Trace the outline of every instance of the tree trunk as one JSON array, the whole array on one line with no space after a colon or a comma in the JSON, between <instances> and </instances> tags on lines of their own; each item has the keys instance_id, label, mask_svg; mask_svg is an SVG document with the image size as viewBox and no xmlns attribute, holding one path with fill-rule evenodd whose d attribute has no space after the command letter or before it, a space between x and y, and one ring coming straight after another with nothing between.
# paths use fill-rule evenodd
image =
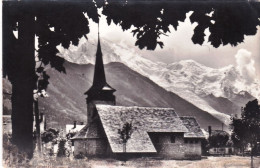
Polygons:
<instances>
[{"instance_id":1,"label":"tree trunk","mask_svg":"<svg viewBox=\"0 0 260 168\"><path fill-rule=\"evenodd\" d=\"M126 153L126 143L123 143L123 153Z\"/></svg>"},{"instance_id":2,"label":"tree trunk","mask_svg":"<svg viewBox=\"0 0 260 168\"><path fill-rule=\"evenodd\" d=\"M34 16L28 13L24 13L20 19L18 23L19 26L18 31L18 43L16 47L20 50L15 51L14 59L10 60L14 62L15 67L12 67L13 69L11 73L12 77L9 78L12 84L12 132L12 143L18 147L19 152L25 152L30 159L33 155L33 90L35 87L36 80L35 75L35 67L34 44ZM9 46L8 50L12 50L12 46Z\"/></svg>"},{"instance_id":3,"label":"tree trunk","mask_svg":"<svg viewBox=\"0 0 260 168\"><path fill-rule=\"evenodd\" d=\"M250 143L251 151L251 168L254 168L253 163L254 149L254 143L252 142Z\"/></svg>"},{"instance_id":4,"label":"tree trunk","mask_svg":"<svg viewBox=\"0 0 260 168\"><path fill-rule=\"evenodd\" d=\"M251 168L254 168L253 163L253 155L251 153Z\"/></svg>"},{"instance_id":5,"label":"tree trunk","mask_svg":"<svg viewBox=\"0 0 260 168\"><path fill-rule=\"evenodd\" d=\"M34 109L35 115L36 130L36 134L37 148L39 153L41 153L41 143L42 145L41 140L40 126L39 111L38 104L38 100L34 101L34 107L35 111Z\"/></svg>"},{"instance_id":6,"label":"tree trunk","mask_svg":"<svg viewBox=\"0 0 260 168\"><path fill-rule=\"evenodd\" d=\"M244 158L244 146L242 144L242 155Z\"/></svg>"},{"instance_id":7,"label":"tree trunk","mask_svg":"<svg viewBox=\"0 0 260 168\"><path fill-rule=\"evenodd\" d=\"M32 135L33 129L33 104L32 93L33 89L31 89L32 87L32 83L28 81L29 82L21 82L21 80L18 84L18 82L13 82L12 107L12 142L18 147L19 151L24 152L26 152L29 157L32 157L33 151L33 133Z\"/></svg>"}]
</instances>

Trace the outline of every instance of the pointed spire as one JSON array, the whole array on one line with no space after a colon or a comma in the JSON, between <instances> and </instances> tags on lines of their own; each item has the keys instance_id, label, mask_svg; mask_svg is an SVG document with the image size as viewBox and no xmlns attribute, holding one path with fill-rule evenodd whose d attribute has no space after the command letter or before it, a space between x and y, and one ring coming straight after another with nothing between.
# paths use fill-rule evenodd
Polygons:
<instances>
[{"instance_id":1,"label":"pointed spire","mask_svg":"<svg viewBox=\"0 0 260 168\"><path fill-rule=\"evenodd\" d=\"M98 94L102 92L100 91L106 91L112 92L116 91L116 90L112 88L109 84L107 84L106 80L104 67L101 48L100 42L99 31L99 22L98 24L98 42L97 46L96 59L94 73L93 83L91 87L85 94L89 95Z\"/></svg>"},{"instance_id":2,"label":"pointed spire","mask_svg":"<svg viewBox=\"0 0 260 168\"><path fill-rule=\"evenodd\" d=\"M98 40L96 56L95 71L94 73L93 86L99 86L97 87L104 86L106 83L106 79L105 74L103 61L101 47L100 43L99 30L99 22L98 25Z\"/></svg>"}]
</instances>

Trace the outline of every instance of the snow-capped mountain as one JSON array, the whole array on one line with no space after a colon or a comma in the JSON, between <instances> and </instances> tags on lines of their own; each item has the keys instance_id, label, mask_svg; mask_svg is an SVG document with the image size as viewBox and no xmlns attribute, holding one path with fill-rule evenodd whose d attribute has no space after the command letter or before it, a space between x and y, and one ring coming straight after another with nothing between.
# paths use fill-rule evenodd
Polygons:
<instances>
[{"instance_id":1,"label":"snow-capped mountain","mask_svg":"<svg viewBox=\"0 0 260 168\"><path fill-rule=\"evenodd\" d=\"M115 93L117 105L128 106L159 107L165 107L174 108L179 116L194 116L200 124L202 128L207 129L209 125L216 129L222 129L222 121L195 106L189 102L172 92L167 91L146 77L128 67L124 64L117 62L113 62L105 65L107 81L111 86L117 90ZM86 122L87 118L86 95L82 94L91 87L93 78L94 68L93 64L76 64L65 61L64 66L66 70L66 74L60 73L54 69L49 67L50 66L45 67L46 73L50 76L49 83L47 90L49 97L41 98L39 100L39 110L45 114L47 119L47 127L51 128L55 127L64 129L65 125L69 123L73 123L74 121L81 122ZM12 109L10 105L11 103L11 95L12 93L11 84L7 79L3 79L3 88L5 93L3 99L3 114L11 114ZM228 131L229 126L224 124L224 130ZM216 101L210 102L213 106ZM210 98L214 100L214 96Z\"/></svg>"},{"instance_id":2,"label":"snow-capped mountain","mask_svg":"<svg viewBox=\"0 0 260 168\"><path fill-rule=\"evenodd\" d=\"M245 96L246 94L253 95L247 99L252 99L252 96L260 99L260 84L258 80L251 84L247 83L240 74L236 67L232 65L218 69L207 67L192 60L185 60L168 64L160 62L154 62L141 56L136 49L127 45L123 42L116 44L104 39L101 42L104 61L105 63L114 62L119 62L123 63L135 71L147 77L160 86L167 90L177 94L199 108L209 113L227 124L230 122L230 116L213 108L205 98L208 95L213 95L216 97L222 97L234 102L237 100L237 96ZM68 50L58 47L60 51L58 55L73 63L82 64L94 63L95 59L96 47L97 42L91 39L87 40L82 38L78 46L71 46Z\"/></svg>"}]
</instances>

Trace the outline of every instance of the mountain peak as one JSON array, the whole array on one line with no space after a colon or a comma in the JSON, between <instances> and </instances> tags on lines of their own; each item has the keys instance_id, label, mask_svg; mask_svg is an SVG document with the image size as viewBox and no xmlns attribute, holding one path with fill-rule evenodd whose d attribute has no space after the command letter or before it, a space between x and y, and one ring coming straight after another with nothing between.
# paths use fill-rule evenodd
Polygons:
<instances>
[{"instance_id":1,"label":"mountain peak","mask_svg":"<svg viewBox=\"0 0 260 168\"><path fill-rule=\"evenodd\" d=\"M194 60L190 59L186 59L188 60L182 60L178 63L183 64L189 64L198 65L202 65L200 64Z\"/></svg>"},{"instance_id":2,"label":"mountain peak","mask_svg":"<svg viewBox=\"0 0 260 168\"><path fill-rule=\"evenodd\" d=\"M213 114L219 113L210 107L201 97L212 93L215 97L223 97L228 98L232 97L232 94L237 94L239 91L244 90L256 97L260 98L260 91L259 82L255 81L254 84L248 85L235 66L231 65L221 68L213 68L209 67L190 59L172 63L171 64L154 62L143 57L137 49L124 43L116 44L103 39L102 42L102 47L104 63L115 62L120 62L142 75L145 76L168 91L175 93L194 104L198 107ZM84 46L88 49L76 50L70 51L70 48L59 55L72 62L82 64L93 63L96 47L93 47L93 40L90 39L89 41L81 42L79 46Z\"/></svg>"}]
</instances>

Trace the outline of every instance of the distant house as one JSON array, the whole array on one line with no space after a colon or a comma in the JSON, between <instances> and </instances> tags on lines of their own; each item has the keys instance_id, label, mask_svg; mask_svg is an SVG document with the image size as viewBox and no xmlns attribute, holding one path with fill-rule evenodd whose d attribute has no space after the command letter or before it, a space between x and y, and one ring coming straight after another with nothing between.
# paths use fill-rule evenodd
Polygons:
<instances>
[{"instance_id":1,"label":"distant house","mask_svg":"<svg viewBox=\"0 0 260 168\"><path fill-rule=\"evenodd\" d=\"M179 117L173 108L142 107L130 106L132 107L116 106L115 96L113 94L116 90L111 87L106 81L101 49L99 38L97 50L93 84L91 88L86 93L88 96L86 100L87 102L87 125L78 132L72 139L74 142L74 155L83 154L89 156L99 156L116 157L122 155L122 154L130 156L154 156L172 159L201 159L201 139L204 137L199 125L194 117ZM131 137L126 144L126 151L123 150L123 144L118 131L127 122L132 123L133 129Z\"/></svg>"},{"instance_id":2,"label":"distant house","mask_svg":"<svg viewBox=\"0 0 260 168\"><path fill-rule=\"evenodd\" d=\"M66 135L70 133L77 133L78 132L85 126L83 122L81 123L80 124L80 125L76 123L78 122L74 121L74 124L67 124L66 127Z\"/></svg>"},{"instance_id":3,"label":"distant house","mask_svg":"<svg viewBox=\"0 0 260 168\"><path fill-rule=\"evenodd\" d=\"M66 135L70 134L70 138L74 137L76 134L77 133L85 126L83 122L79 123L81 124L79 125L78 126L76 121L74 121L74 124L67 124L66 127ZM74 153L74 141L72 138L71 141L72 150Z\"/></svg>"}]
</instances>

